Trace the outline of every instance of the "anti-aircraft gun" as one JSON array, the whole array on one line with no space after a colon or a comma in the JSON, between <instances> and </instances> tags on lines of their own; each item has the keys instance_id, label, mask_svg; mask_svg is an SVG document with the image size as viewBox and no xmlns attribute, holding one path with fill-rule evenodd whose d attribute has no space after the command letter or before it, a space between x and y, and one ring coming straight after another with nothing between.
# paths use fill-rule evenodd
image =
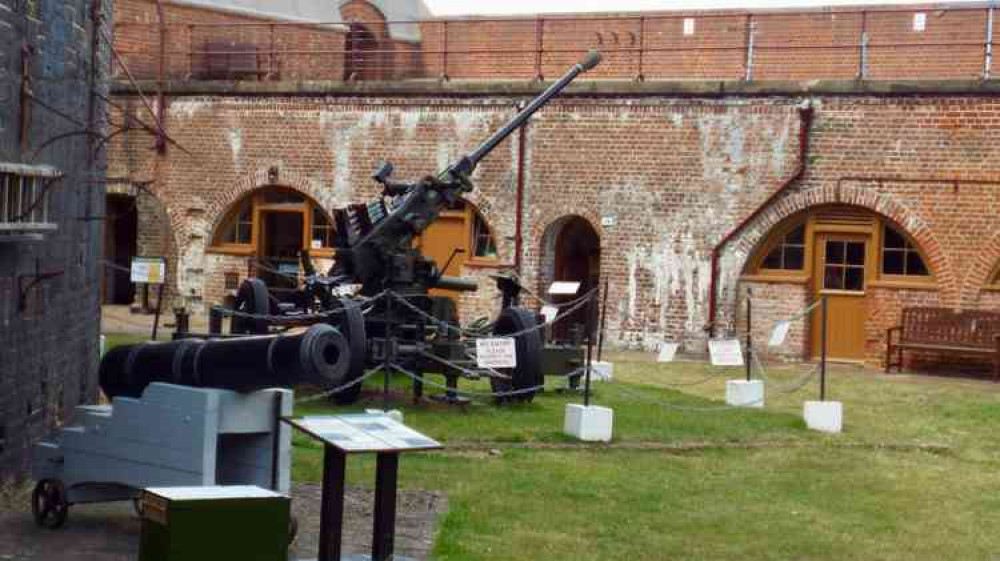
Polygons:
<instances>
[{"instance_id":1,"label":"anti-aircraft gun","mask_svg":"<svg viewBox=\"0 0 1000 561\"><path fill-rule=\"evenodd\" d=\"M474 291L478 287L474 280L443 275L444 268L412 246L415 237L424 232L443 211L461 201L464 194L474 190L471 175L484 158L580 74L598 65L601 55L593 50L479 146L435 176L427 176L409 183L392 180L393 165L383 161L371 177L382 186L381 196L371 202L334 210L336 260L326 276L317 274L305 251L303 257L305 280L293 303L277 303L262 280L249 277L239 286L233 310L214 309L209 331L220 333L223 314L232 316L230 331L235 334L263 334L278 326L307 325L321 321L332 323L349 340L350 360L347 381L362 376L366 368L390 362L418 375L413 387L417 398L423 394L423 373L442 372L450 389L455 389L459 377L489 376L493 390L507 395L508 400L529 401L542 382L542 344L536 313L512 304L510 296L490 329L471 333L458 325L455 304L450 298L428 294L431 289ZM488 334L513 337L515 341L517 367L509 369L478 369L473 359L469 336ZM333 396L337 402L348 403L358 399L359 383ZM497 282L506 295L510 295L511 281L508 277ZM349 296L344 289L353 286L357 289Z\"/></svg>"}]
</instances>

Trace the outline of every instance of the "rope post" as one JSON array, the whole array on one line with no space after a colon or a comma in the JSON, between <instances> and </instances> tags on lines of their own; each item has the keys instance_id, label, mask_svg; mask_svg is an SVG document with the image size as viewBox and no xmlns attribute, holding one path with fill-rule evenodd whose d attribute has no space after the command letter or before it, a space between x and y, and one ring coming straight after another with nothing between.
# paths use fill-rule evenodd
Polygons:
<instances>
[{"instance_id":1,"label":"rope post","mask_svg":"<svg viewBox=\"0 0 1000 561\"><path fill-rule=\"evenodd\" d=\"M603 293L602 294L602 305L600 321L600 330L598 335L597 356L597 361L601 362L603 354L603 346L605 331L609 282L610 281L605 280Z\"/></svg>"},{"instance_id":2,"label":"rope post","mask_svg":"<svg viewBox=\"0 0 1000 561\"><path fill-rule=\"evenodd\" d=\"M752 328L752 291L749 287L747 290L747 309L746 318L747 322L746 333L746 358L745 362L746 374L746 381L750 382L752 378L752 361L753 357Z\"/></svg>"},{"instance_id":3,"label":"rope post","mask_svg":"<svg viewBox=\"0 0 1000 561\"><path fill-rule=\"evenodd\" d=\"M587 311L587 319L586 323L587 329L587 346L585 370L585 375L584 406L589 408L590 402L593 342L594 326L594 314L595 310L594 305L596 294L592 292L588 300Z\"/></svg>"},{"instance_id":4,"label":"rope post","mask_svg":"<svg viewBox=\"0 0 1000 561\"><path fill-rule=\"evenodd\" d=\"M384 312L384 346L383 351L384 355L383 374L383 389L382 396L383 410L388 412L388 398L390 378L390 363L392 343L390 339L392 332L391 322L392 306L395 295L390 289L387 295Z\"/></svg>"},{"instance_id":5,"label":"rope post","mask_svg":"<svg viewBox=\"0 0 1000 561\"><path fill-rule=\"evenodd\" d=\"M828 310L828 301L826 297L822 297L821 304L821 352L820 375L820 401L825 401L826 371L827 356Z\"/></svg>"}]
</instances>

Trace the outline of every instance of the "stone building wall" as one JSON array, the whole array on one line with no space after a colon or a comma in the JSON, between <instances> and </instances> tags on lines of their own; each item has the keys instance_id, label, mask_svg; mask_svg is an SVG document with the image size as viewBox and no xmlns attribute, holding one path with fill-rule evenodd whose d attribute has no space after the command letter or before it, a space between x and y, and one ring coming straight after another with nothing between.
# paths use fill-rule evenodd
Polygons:
<instances>
[{"instance_id":1,"label":"stone building wall","mask_svg":"<svg viewBox=\"0 0 1000 561\"><path fill-rule=\"evenodd\" d=\"M31 444L68 419L76 405L95 401L97 394L101 237L104 208L103 156L92 157L96 141L84 132L99 129L104 105L99 97L88 95L92 88L106 96L107 48L97 47L95 31L110 32L111 2L84 0L27 2L0 0L0 170L10 171L18 165L50 166L64 175L48 189L48 221L57 226L38 241L14 240L10 233L0 233L0 479L25 474ZM26 82L30 96L20 95Z\"/></svg>"}]
</instances>

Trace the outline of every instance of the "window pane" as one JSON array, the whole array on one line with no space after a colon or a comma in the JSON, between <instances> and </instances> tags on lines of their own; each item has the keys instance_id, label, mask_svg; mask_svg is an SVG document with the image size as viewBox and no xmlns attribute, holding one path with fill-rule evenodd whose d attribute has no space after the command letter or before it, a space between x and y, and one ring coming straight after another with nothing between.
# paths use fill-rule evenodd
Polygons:
<instances>
[{"instance_id":1,"label":"window pane","mask_svg":"<svg viewBox=\"0 0 1000 561\"><path fill-rule=\"evenodd\" d=\"M782 264L781 253L781 245L773 249L764 259L761 266L766 269L781 269Z\"/></svg>"},{"instance_id":2,"label":"window pane","mask_svg":"<svg viewBox=\"0 0 1000 561\"><path fill-rule=\"evenodd\" d=\"M302 195L294 191L279 189L271 189L264 192L263 197L263 202L270 204L293 203L301 203L305 200Z\"/></svg>"},{"instance_id":3,"label":"window pane","mask_svg":"<svg viewBox=\"0 0 1000 561\"><path fill-rule=\"evenodd\" d=\"M800 225L787 234L784 241L785 244L796 245L804 245L804 239L805 225Z\"/></svg>"},{"instance_id":4,"label":"window pane","mask_svg":"<svg viewBox=\"0 0 1000 561\"><path fill-rule=\"evenodd\" d=\"M883 241L883 248L904 248L907 244L903 236L887 225L883 229L884 234Z\"/></svg>"},{"instance_id":5,"label":"window pane","mask_svg":"<svg viewBox=\"0 0 1000 561\"><path fill-rule=\"evenodd\" d=\"M885 274L896 275L900 275L904 274L904 251L885 249L883 255L882 272Z\"/></svg>"},{"instance_id":6,"label":"window pane","mask_svg":"<svg viewBox=\"0 0 1000 561\"><path fill-rule=\"evenodd\" d=\"M784 268L791 270L801 270L804 265L804 248L802 247L790 246L785 248L784 253Z\"/></svg>"},{"instance_id":7,"label":"window pane","mask_svg":"<svg viewBox=\"0 0 1000 561\"><path fill-rule=\"evenodd\" d=\"M837 241L826 241L826 263L840 264L844 263L845 253L845 243Z\"/></svg>"},{"instance_id":8,"label":"window pane","mask_svg":"<svg viewBox=\"0 0 1000 561\"><path fill-rule=\"evenodd\" d=\"M843 276L843 267L835 265L828 265L825 267L824 284L824 288L829 289L844 289Z\"/></svg>"},{"instance_id":9,"label":"window pane","mask_svg":"<svg viewBox=\"0 0 1000 561\"><path fill-rule=\"evenodd\" d=\"M855 290L860 291L864 289L864 269L861 267L850 267L846 269L844 288L846 290Z\"/></svg>"},{"instance_id":10,"label":"window pane","mask_svg":"<svg viewBox=\"0 0 1000 561\"><path fill-rule=\"evenodd\" d=\"M912 250L906 253L906 274L918 276L927 276L929 273L925 265L918 252Z\"/></svg>"},{"instance_id":11,"label":"window pane","mask_svg":"<svg viewBox=\"0 0 1000 561\"><path fill-rule=\"evenodd\" d=\"M865 261L865 244L862 242L848 242L846 245L847 251L846 262L851 265L864 265Z\"/></svg>"}]
</instances>

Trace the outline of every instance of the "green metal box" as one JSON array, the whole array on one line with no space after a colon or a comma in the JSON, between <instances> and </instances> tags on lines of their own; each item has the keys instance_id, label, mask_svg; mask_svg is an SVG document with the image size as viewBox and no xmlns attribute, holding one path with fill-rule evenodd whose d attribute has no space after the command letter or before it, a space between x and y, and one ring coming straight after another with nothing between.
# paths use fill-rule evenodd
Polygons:
<instances>
[{"instance_id":1,"label":"green metal box","mask_svg":"<svg viewBox=\"0 0 1000 561\"><path fill-rule=\"evenodd\" d=\"M286 561L289 538L290 499L286 496L254 486L219 486L215 487L192 487L150 488L145 490L142 497L142 520L139 561L218 561L225 560L256 561Z\"/></svg>"}]
</instances>

